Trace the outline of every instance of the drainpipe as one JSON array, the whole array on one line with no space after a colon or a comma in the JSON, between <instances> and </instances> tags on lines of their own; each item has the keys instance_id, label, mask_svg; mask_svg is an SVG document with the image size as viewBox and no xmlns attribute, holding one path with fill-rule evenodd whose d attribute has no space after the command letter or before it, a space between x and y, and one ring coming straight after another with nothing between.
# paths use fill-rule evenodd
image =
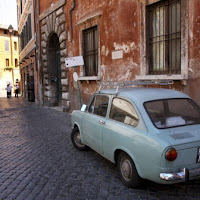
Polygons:
<instances>
[{"instance_id":1,"label":"drainpipe","mask_svg":"<svg viewBox=\"0 0 200 200\"><path fill-rule=\"evenodd\" d=\"M70 19L70 29L71 43L73 39L73 30L72 17L72 12L75 8L76 4L76 2L77 1L73 0L73 4L70 10L69 9Z\"/></svg>"}]
</instances>

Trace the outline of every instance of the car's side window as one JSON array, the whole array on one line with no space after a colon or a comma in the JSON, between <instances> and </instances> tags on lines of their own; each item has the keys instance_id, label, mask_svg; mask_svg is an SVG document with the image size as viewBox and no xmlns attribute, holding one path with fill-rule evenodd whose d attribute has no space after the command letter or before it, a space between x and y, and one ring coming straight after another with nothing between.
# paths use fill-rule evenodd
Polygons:
<instances>
[{"instance_id":1,"label":"car's side window","mask_svg":"<svg viewBox=\"0 0 200 200\"><path fill-rule=\"evenodd\" d=\"M107 109L108 107L109 97L105 95L96 95L93 99L93 100L88 110L89 113L91 113L102 116L103 117L107 116L106 115Z\"/></svg>"},{"instance_id":2,"label":"car's side window","mask_svg":"<svg viewBox=\"0 0 200 200\"><path fill-rule=\"evenodd\" d=\"M111 120L112 119L126 124L131 125L135 127L138 125L139 119L137 114L132 104L125 100L118 98L114 98L112 104L110 114L109 116Z\"/></svg>"}]
</instances>

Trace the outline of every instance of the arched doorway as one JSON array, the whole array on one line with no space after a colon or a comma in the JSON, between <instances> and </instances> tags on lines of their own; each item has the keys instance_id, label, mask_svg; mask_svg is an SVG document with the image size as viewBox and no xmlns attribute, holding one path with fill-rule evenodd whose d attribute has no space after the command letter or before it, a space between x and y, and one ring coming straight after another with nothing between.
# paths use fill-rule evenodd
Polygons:
<instances>
[{"instance_id":1,"label":"arched doorway","mask_svg":"<svg viewBox=\"0 0 200 200\"><path fill-rule=\"evenodd\" d=\"M49 96L50 100L49 105L53 106L57 106L61 104L61 99L62 95L61 90L62 90L61 85L61 73L60 54L60 48L59 39L56 33L52 33L49 38L48 40L47 47L47 60L48 68L49 88Z\"/></svg>"}]
</instances>

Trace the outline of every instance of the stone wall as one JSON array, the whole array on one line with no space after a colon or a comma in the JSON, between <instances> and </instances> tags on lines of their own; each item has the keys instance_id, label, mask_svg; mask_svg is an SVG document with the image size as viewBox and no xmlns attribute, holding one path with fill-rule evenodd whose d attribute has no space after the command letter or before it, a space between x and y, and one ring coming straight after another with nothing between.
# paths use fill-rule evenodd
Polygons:
<instances>
[{"instance_id":1,"label":"stone wall","mask_svg":"<svg viewBox=\"0 0 200 200\"><path fill-rule=\"evenodd\" d=\"M65 28L66 20L66 16L64 10L65 0L59 1L52 6L40 15L39 20L40 20L41 34L41 52L42 56L43 76L44 105L49 106L54 106L55 99L56 97L54 89L50 84L50 78L48 72L47 51L47 44L49 36L53 33L56 33L59 39L60 49L61 76L62 96L62 104L63 110L68 110L69 108L68 87L67 70L65 66L65 59L67 55L67 49L66 44L67 36Z\"/></svg>"}]
</instances>

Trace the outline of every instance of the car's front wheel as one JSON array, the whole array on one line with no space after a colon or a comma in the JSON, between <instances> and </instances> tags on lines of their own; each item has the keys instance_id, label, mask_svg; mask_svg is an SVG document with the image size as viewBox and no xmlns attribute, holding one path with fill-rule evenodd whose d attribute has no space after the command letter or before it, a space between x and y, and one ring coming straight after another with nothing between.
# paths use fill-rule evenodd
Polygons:
<instances>
[{"instance_id":1,"label":"car's front wheel","mask_svg":"<svg viewBox=\"0 0 200 200\"><path fill-rule=\"evenodd\" d=\"M71 136L71 140L73 144L76 149L81 150L83 151L88 149L88 147L81 142L80 132L79 131L78 127L75 127L72 131Z\"/></svg>"},{"instance_id":2,"label":"car's front wheel","mask_svg":"<svg viewBox=\"0 0 200 200\"><path fill-rule=\"evenodd\" d=\"M139 187L141 185L142 181L141 177L138 174L137 170L133 161L126 153L122 152L119 154L118 161L118 167L120 174L121 181L127 186L132 188Z\"/></svg>"}]
</instances>

